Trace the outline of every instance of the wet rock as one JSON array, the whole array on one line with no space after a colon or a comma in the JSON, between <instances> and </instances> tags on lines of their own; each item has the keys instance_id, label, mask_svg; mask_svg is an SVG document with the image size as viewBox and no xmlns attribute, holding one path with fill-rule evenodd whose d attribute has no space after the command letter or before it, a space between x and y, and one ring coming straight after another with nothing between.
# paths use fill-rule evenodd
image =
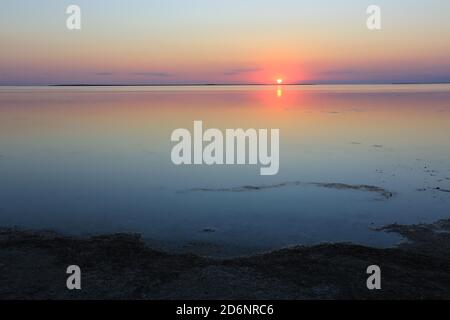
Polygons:
<instances>
[{"instance_id":1,"label":"wet rock","mask_svg":"<svg viewBox=\"0 0 450 320\"><path fill-rule=\"evenodd\" d=\"M312 246L300 246L244 257L216 259L188 254L172 254L151 249L143 243L140 236L135 234L121 234L103 235L87 238L73 238L50 232L29 231L16 229L0 229L0 258L2 271L0 275L0 299L206 299L450 299L450 219L428 224L406 225L393 224L376 229L380 231L398 233L408 240L397 247L385 249L373 248L346 243L329 243ZM85 284L81 292L69 292L65 285L66 278L65 269L69 264L77 264L81 267ZM365 269L372 264L382 265L383 279L383 290L372 292L367 290ZM196 249L205 253L218 249L211 243L191 243Z\"/></svg>"},{"instance_id":2,"label":"wet rock","mask_svg":"<svg viewBox=\"0 0 450 320\"><path fill-rule=\"evenodd\" d=\"M206 233L212 233L216 232L216 230L212 228L204 228L206 229L202 229L201 232Z\"/></svg>"},{"instance_id":3,"label":"wet rock","mask_svg":"<svg viewBox=\"0 0 450 320\"><path fill-rule=\"evenodd\" d=\"M311 182L291 181L268 185L246 185L238 187L222 188L195 188L187 190L186 192L239 192L260 191L264 190L288 187L305 186L311 185L325 188L341 190L353 190L377 193L383 197L384 199L388 199L394 196L394 193L383 188L377 186L365 185L354 185L342 183L333 183Z\"/></svg>"}]
</instances>

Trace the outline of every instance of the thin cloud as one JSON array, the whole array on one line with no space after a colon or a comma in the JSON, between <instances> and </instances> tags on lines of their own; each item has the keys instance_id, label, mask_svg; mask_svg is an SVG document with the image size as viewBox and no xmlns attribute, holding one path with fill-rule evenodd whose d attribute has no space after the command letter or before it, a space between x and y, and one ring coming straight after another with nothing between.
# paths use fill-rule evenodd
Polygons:
<instances>
[{"instance_id":1,"label":"thin cloud","mask_svg":"<svg viewBox=\"0 0 450 320\"><path fill-rule=\"evenodd\" d=\"M320 73L320 74L325 75L358 75L364 73L359 70L351 69L336 69L334 70L327 70Z\"/></svg>"},{"instance_id":2,"label":"thin cloud","mask_svg":"<svg viewBox=\"0 0 450 320\"><path fill-rule=\"evenodd\" d=\"M224 72L223 74L226 75L230 76L231 75L238 75L246 73L251 73L261 71L261 69L259 68L241 68L239 69L235 69Z\"/></svg>"},{"instance_id":3,"label":"thin cloud","mask_svg":"<svg viewBox=\"0 0 450 320\"><path fill-rule=\"evenodd\" d=\"M134 72L133 75L143 76L160 77L171 77L172 75L168 73L160 72Z\"/></svg>"}]
</instances>

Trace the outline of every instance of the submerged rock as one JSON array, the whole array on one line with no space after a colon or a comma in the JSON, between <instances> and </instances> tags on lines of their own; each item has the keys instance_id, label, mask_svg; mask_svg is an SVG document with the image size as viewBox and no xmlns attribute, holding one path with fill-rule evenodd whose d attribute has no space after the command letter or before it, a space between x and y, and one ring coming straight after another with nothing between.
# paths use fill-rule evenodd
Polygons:
<instances>
[{"instance_id":1,"label":"submerged rock","mask_svg":"<svg viewBox=\"0 0 450 320\"><path fill-rule=\"evenodd\" d=\"M383 197L384 199L388 199L394 196L394 193L385 189L381 187L368 185L354 185L342 183L333 183L311 182L291 181L274 184L266 185L246 185L237 187L221 188L193 188L186 191L189 192L239 192L260 191L264 190L288 187L303 186L312 185L314 186L340 190L353 190L377 193Z\"/></svg>"}]
</instances>

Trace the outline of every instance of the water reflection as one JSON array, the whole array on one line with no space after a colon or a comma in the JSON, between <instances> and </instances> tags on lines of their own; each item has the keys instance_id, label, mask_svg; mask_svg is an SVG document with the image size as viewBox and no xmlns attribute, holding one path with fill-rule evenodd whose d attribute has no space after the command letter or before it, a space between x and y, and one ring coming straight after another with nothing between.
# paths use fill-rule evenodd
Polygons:
<instances>
[{"instance_id":1,"label":"water reflection","mask_svg":"<svg viewBox=\"0 0 450 320\"><path fill-rule=\"evenodd\" d=\"M421 86L291 86L147 88L143 87L97 88L0 88L0 224L55 229L71 233L126 231L142 232L147 238L177 244L195 241L250 248L270 248L297 243L315 243L321 241L350 241L374 245L389 245L399 240L392 235L370 232L370 226L394 222L427 222L448 216L449 194L438 190L450 189L450 85ZM257 167L245 166L203 167L175 167L170 160L170 134L174 128L190 127L194 120L202 120L207 128L280 128L280 173L273 177L260 177ZM181 192L198 188L228 189L249 186L277 185L300 180L300 185L239 192ZM372 186L393 192L395 196L381 201L370 192L362 192L351 186ZM319 188L310 183L349 186L345 188ZM201 233L206 228L216 232Z\"/></svg>"}]
</instances>

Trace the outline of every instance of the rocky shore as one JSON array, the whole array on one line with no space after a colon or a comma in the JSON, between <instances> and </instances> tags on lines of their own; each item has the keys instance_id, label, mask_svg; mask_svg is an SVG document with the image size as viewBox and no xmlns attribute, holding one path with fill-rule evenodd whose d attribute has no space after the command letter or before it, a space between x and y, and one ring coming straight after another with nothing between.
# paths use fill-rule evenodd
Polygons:
<instances>
[{"instance_id":1,"label":"rocky shore","mask_svg":"<svg viewBox=\"0 0 450 320\"><path fill-rule=\"evenodd\" d=\"M323 244L312 246L299 246L251 256L225 259L218 259L193 255L165 253L148 247L137 234L115 234L81 238L68 237L51 231L36 231L17 229L0 229L0 299L387 299L450 299L450 220L442 220L435 223L406 226L395 224L378 228L378 232L394 232L404 236L406 241L394 248L380 249L345 243ZM382 272L382 290L370 291L366 288L367 267L373 264L380 265ZM67 265L79 265L82 273L82 289L69 291L66 287Z\"/></svg>"}]
</instances>

